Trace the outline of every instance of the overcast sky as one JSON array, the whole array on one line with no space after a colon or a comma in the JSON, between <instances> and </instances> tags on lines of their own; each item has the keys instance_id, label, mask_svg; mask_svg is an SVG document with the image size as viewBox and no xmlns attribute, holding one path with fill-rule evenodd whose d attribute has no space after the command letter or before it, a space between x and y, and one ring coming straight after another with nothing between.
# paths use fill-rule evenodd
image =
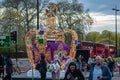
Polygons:
<instances>
[{"instance_id":1,"label":"overcast sky","mask_svg":"<svg viewBox=\"0 0 120 80\"><path fill-rule=\"evenodd\" d=\"M93 18L94 19L94 23L91 27L91 30L89 31L97 31L102 32L104 30L109 30L115 32L115 14L114 16L115 12L115 11L112 10L113 7L114 9L116 4L118 6L116 7L120 10L120 0L79 0L79 2L83 3L85 9L90 9L90 14ZM117 26L118 24L117 30L120 34L120 11L117 12L118 13L117 18L118 16L117 23L118 23Z\"/></svg>"},{"instance_id":2,"label":"overcast sky","mask_svg":"<svg viewBox=\"0 0 120 80\"><path fill-rule=\"evenodd\" d=\"M83 3L85 9L89 9L91 11L89 12L91 16L94 20L94 24L91 26L91 30L89 31L97 31L102 32L103 30L107 30L115 32L115 14L114 16L115 12L115 11L112 10L113 7L114 9L116 4L118 6L116 7L120 10L120 0L77 0L81 3ZM117 18L117 22L118 28L117 26L117 30L120 34L120 11L117 12L118 13ZM55 0L50 0L53 1ZM67 0L70 1L72 0ZM3 0L0 0L1 1Z\"/></svg>"}]
</instances>

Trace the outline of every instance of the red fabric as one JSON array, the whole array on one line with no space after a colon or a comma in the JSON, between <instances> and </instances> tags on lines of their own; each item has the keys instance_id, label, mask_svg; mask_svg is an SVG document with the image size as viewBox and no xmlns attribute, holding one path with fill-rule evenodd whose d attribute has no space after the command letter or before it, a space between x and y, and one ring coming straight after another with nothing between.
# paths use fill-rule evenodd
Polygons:
<instances>
[{"instance_id":1,"label":"red fabric","mask_svg":"<svg viewBox=\"0 0 120 80\"><path fill-rule=\"evenodd\" d=\"M120 72L120 65L116 67L118 67L119 74Z\"/></svg>"}]
</instances>

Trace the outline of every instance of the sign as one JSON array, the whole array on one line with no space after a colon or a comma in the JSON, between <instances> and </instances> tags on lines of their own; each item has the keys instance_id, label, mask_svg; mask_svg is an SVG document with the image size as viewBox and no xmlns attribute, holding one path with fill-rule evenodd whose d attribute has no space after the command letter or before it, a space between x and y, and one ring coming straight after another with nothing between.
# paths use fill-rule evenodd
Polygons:
<instances>
[{"instance_id":1,"label":"sign","mask_svg":"<svg viewBox=\"0 0 120 80\"><path fill-rule=\"evenodd\" d=\"M10 47L10 36L0 36L0 48L6 48Z\"/></svg>"}]
</instances>

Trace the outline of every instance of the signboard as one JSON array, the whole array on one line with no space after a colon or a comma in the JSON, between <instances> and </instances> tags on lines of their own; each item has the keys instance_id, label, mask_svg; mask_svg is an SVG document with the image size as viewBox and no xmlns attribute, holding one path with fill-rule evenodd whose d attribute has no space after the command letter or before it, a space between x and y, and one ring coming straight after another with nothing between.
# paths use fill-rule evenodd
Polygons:
<instances>
[{"instance_id":1,"label":"signboard","mask_svg":"<svg viewBox=\"0 0 120 80\"><path fill-rule=\"evenodd\" d=\"M0 36L0 48L6 48L10 47L10 36Z\"/></svg>"}]
</instances>

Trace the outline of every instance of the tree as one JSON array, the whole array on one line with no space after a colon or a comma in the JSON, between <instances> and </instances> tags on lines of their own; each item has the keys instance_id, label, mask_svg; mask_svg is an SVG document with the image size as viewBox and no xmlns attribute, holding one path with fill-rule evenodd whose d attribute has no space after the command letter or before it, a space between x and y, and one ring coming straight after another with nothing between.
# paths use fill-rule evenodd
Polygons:
<instances>
[{"instance_id":1,"label":"tree","mask_svg":"<svg viewBox=\"0 0 120 80\"><path fill-rule=\"evenodd\" d=\"M0 19L0 27L2 30L1 34L4 35L8 34L9 36L10 31L13 30L18 30L18 47L20 50L25 49L25 44L24 40L25 41L24 39L26 32L30 30L31 29L32 29L36 28L35 21L37 15L36 14L37 10L36 9L36 4L35 0L4 0L2 5L3 5L2 9L4 10L0 16L1 16ZM40 13L47 4L45 4L45 1L47 2L49 0L47 0L43 1L40 5L39 8L40 6L40 9L39 11ZM46 5L41 5L44 4ZM41 1L43 0L39 0Z\"/></svg>"},{"instance_id":2,"label":"tree","mask_svg":"<svg viewBox=\"0 0 120 80\"><path fill-rule=\"evenodd\" d=\"M101 34L98 32L89 32L86 36L86 40L88 41L99 42L100 43L111 44L115 45L115 36L114 32L108 31L109 30L104 30Z\"/></svg>"},{"instance_id":3,"label":"tree","mask_svg":"<svg viewBox=\"0 0 120 80\"><path fill-rule=\"evenodd\" d=\"M115 44L115 40L114 33L110 31L106 30L104 30L101 34L101 39L98 41L100 42L108 44Z\"/></svg>"},{"instance_id":4,"label":"tree","mask_svg":"<svg viewBox=\"0 0 120 80\"><path fill-rule=\"evenodd\" d=\"M76 0L71 3L67 2L69 1L63 0L65 1L62 1L58 3L57 4L59 10L58 17L58 28L62 30L65 29L70 29L75 30L78 34L79 39L80 41L82 37L80 37L81 35L80 36L81 32L83 36L84 33L85 35L85 30L88 30L90 25L93 23L93 20L90 16L88 12L90 11L88 10L84 11L83 5ZM68 39L70 38L68 37L67 37Z\"/></svg>"},{"instance_id":5,"label":"tree","mask_svg":"<svg viewBox=\"0 0 120 80\"><path fill-rule=\"evenodd\" d=\"M98 32L89 32L86 36L85 40L89 41L96 42L100 39L100 35L102 35Z\"/></svg>"}]
</instances>

